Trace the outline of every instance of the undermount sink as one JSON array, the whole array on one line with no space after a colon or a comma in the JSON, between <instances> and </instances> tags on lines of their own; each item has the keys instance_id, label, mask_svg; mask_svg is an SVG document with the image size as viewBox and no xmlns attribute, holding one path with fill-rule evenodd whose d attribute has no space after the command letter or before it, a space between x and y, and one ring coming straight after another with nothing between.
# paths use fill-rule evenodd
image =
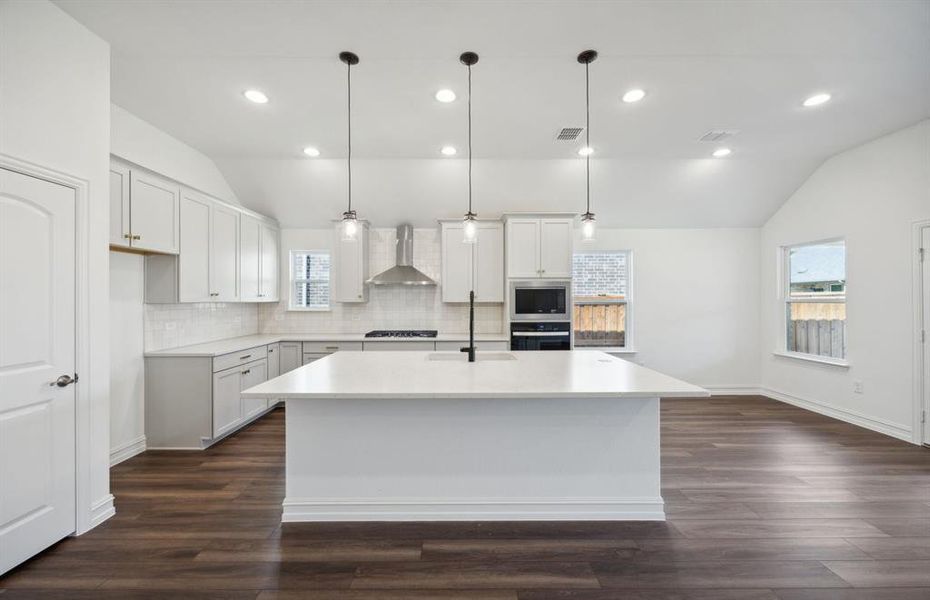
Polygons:
<instances>
[{"instance_id":1,"label":"undermount sink","mask_svg":"<svg viewBox=\"0 0 930 600\"><path fill-rule=\"evenodd\" d=\"M506 352L475 352L476 362L491 361L497 361L516 360L516 355ZM455 353L453 352L442 352L440 353L433 353L428 355L427 359L431 361L454 361L467 362L468 355L464 352Z\"/></svg>"}]
</instances>

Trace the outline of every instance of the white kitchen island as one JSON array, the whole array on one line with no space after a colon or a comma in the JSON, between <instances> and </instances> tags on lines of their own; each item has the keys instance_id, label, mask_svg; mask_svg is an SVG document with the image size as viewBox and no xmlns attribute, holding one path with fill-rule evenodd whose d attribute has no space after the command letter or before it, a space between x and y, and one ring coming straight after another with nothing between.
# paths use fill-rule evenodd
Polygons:
<instances>
[{"instance_id":1,"label":"white kitchen island","mask_svg":"<svg viewBox=\"0 0 930 600\"><path fill-rule=\"evenodd\" d=\"M660 487L659 397L708 396L706 390L601 352L576 350L565 352L479 352L477 362L467 363L465 354L450 352L339 352L242 392L244 398L286 398L286 491L282 521L587 520L665 520Z\"/></svg>"}]
</instances>

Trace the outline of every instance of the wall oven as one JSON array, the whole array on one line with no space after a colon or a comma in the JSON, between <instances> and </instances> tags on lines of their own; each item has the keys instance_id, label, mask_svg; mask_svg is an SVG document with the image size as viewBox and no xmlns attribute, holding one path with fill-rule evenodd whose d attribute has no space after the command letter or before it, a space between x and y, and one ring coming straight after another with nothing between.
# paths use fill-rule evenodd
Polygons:
<instances>
[{"instance_id":1,"label":"wall oven","mask_svg":"<svg viewBox=\"0 0 930 600\"><path fill-rule=\"evenodd\" d=\"M571 285L569 281L530 281L512 281L510 287L510 321L571 321Z\"/></svg>"},{"instance_id":2,"label":"wall oven","mask_svg":"<svg viewBox=\"0 0 930 600\"><path fill-rule=\"evenodd\" d=\"M532 350L571 350L571 323L565 322L545 321L547 322L516 322L511 324L511 350L515 351Z\"/></svg>"}]
</instances>

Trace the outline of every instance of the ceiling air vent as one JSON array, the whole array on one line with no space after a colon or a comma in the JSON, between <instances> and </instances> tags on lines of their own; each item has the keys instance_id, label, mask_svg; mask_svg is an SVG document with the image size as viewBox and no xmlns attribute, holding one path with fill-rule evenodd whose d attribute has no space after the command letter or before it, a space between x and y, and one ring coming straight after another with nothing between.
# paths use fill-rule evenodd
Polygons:
<instances>
[{"instance_id":1,"label":"ceiling air vent","mask_svg":"<svg viewBox=\"0 0 930 600\"><path fill-rule=\"evenodd\" d=\"M565 127L560 130L556 137L557 140L562 141L573 141L578 139L581 134L585 129L581 127Z\"/></svg>"},{"instance_id":2,"label":"ceiling air vent","mask_svg":"<svg viewBox=\"0 0 930 600\"><path fill-rule=\"evenodd\" d=\"M719 142L727 139L739 133L739 130L725 130L721 129L719 130L713 130L709 131L699 138L700 141L705 142Z\"/></svg>"}]
</instances>

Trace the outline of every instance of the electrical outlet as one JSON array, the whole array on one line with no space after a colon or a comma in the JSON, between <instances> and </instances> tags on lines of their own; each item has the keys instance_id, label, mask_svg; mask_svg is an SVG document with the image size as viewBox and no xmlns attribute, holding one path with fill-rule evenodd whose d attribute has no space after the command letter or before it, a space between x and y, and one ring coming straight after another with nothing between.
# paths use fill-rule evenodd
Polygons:
<instances>
[{"instance_id":1,"label":"electrical outlet","mask_svg":"<svg viewBox=\"0 0 930 600\"><path fill-rule=\"evenodd\" d=\"M858 380L853 382L853 387L854 393L861 394L863 394L863 382Z\"/></svg>"}]
</instances>

